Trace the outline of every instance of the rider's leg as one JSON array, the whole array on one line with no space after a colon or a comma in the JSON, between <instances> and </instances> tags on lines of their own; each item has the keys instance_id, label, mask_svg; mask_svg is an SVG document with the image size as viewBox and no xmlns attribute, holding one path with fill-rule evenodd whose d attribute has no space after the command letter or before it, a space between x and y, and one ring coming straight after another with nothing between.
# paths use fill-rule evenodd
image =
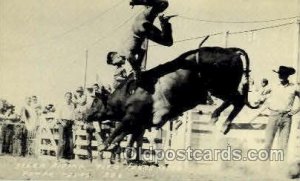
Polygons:
<instances>
[{"instance_id":1,"label":"rider's leg","mask_svg":"<svg viewBox=\"0 0 300 181\"><path fill-rule=\"evenodd\" d=\"M141 50L137 52L138 51L135 51L131 50L129 55L127 59L131 66L134 74L134 78L137 79L139 79L141 74L141 67L143 59L144 59L145 51L141 49Z\"/></svg>"},{"instance_id":2,"label":"rider's leg","mask_svg":"<svg viewBox=\"0 0 300 181\"><path fill-rule=\"evenodd\" d=\"M161 45L168 46L172 46L173 44L172 27L170 23L164 20L162 20L161 23L161 27L162 31L160 30L155 26L151 23L144 23L143 25L145 29L144 31L145 37Z\"/></svg>"},{"instance_id":3,"label":"rider's leg","mask_svg":"<svg viewBox=\"0 0 300 181\"><path fill-rule=\"evenodd\" d=\"M156 9L157 12L162 12L167 8L169 4L167 0L131 0L130 5L134 6L135 5L139 5L150 6Z\"/></svg>"}]
</instances>

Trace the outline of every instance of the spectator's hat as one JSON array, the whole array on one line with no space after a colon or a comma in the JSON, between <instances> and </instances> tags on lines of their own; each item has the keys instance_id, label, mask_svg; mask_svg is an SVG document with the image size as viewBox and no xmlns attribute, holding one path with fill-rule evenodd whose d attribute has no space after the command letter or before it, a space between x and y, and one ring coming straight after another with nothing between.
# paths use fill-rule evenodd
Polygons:
<instances>
[{"instance_id":1,"label":"spectator's hat","mask_svg":"<svg viewBox=\"0 0 300 181\"><path fill-rule=\"evenodd\" d=\"M295 72L296 72L294 68L285 66L279 66L278 70L276 71L277 70L273 70L274 72L279 74L280 75L285 76L289 76L295 74Z\"/></svg>"},{"instance_id":2,"label":"spectator's hat","mask_svg":"<svg viewBox=\"0 0 300 181\"><path fill-rule=\"evenodd\" d=\"M14 109L16 107L14 105L10 104L8 104L7 107L7 109Z\"/></svg>"},{"instance_id":3,"label":"spectator's hat","mask_svg":"<svg viewBox=\"0 0 300 181\"><path fill-rule=\"evenodd\" d=\"M93 84L89 84L91 85L86 86L86 88L89 92L93 92L93 88L94 90Z\"/></svg>"},{"instance_id":4,"label":"spectator's hat","mask_svg":"<svg viewBox=\"0 0 300 181\"><path fill-rule=\"evenodd\" d=\"M53 104L49 104L44 108L48 110L49 110L53 108L54 105Z\"/></svg>"},{"instance_id":5,"label":"spectator's hat","mask_svg":"<svg viewBox=\"0 0 300 181\"><path fill-rule=\"evenodd\" d=\"M94 83L93 86L100 87L98 83Z\"/></svg>"},{"instance_id":6,"label":"spectator's hat","mask_svg":"<svg viewBox=\"0 0 300 181\"><path fill-rule=\"evenodd\" d=\"M77 88L76 91L77 92L84 92L84 90L82 86L81 86Z\"/></svg>"}]
</instances>

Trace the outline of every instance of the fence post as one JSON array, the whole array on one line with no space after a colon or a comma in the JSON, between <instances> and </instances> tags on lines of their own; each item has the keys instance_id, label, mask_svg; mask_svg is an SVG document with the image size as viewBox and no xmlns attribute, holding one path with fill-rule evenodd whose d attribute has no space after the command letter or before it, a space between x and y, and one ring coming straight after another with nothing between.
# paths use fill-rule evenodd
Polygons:
<instances>
[{"instance_id":1,"label":"fence post","mask_svg":"<svg viewBox=\"0 0 300 181\"><path fill-rule=\"evenodd\" d=\"M299 85L300 81L300 50L299 52L300 46L300 18L298 18L297 21L297 32L298 40L297 49L295 50L299 51L297 53L297 73L298 71L297 76L297 82Z\"/></svg>"},{"instance_id":2,"label":"fence post","mask_svg":"<svg viewBox=\"0 0 300 181\"><path fill-rule=\"evenodd\" d=\"M228 40L230 32L228 31L227 30L224 34L224 47L227 48L228 46Z\"/></svg>"}]
</instances>

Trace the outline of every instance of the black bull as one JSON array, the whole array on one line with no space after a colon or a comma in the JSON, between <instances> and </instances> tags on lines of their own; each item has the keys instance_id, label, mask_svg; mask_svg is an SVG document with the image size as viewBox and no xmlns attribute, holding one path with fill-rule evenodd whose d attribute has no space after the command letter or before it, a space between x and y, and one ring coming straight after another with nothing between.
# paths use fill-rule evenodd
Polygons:
<instances>
[{"instance_id":1,"label":"black bull","mask_svg":"<svg viewBox=\"0 0 300 181\"><path fill-rule=\"evenodd\" d=\"M87 118L91 120L104 120L108 119L122 122L107 141L107 146L122 139L128 134L139 135L144 133L145 129L152 127L160 127L170 120L200 104L206 103L208 91L214 96L224 101L211 115L211 122L215 123L223 110L233 104L233 109L223 125L222 133L226 134L230 129L231 123L245 105L251 108L255 108L248 103L249 78L249 59L247 54L243 49L236 48L204 47L198 49L189 51L179 56L178 58L149 70L142 74L141 82L137 84L138 86L133 93L130 94L130 87L136 83L130 78L118 89L109 97L105 106L95 107L88 112ZM244 63L241 57L244 56Z\"/></svg>"}]
</instances>

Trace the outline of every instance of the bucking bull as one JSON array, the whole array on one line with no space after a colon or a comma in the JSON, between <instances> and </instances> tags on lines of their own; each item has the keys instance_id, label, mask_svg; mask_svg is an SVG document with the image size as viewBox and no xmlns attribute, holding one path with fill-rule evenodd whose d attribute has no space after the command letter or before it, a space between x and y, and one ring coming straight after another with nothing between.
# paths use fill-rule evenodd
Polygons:
<instances>
[{"instance_id":1,"label":"bucking bull","mask_svg":"<svg viewBox=\"0 0 300 181\"><path fill-rule=\"evenodd\" d=\"M175 59L144 72L141 76L141 80L137 82L131 76L116 90L110 95L106 103L104 103L100 100L95 100L92 106L87 113L87 120L105 120L120 121L121 123L106 141L103 150L111 148L114 144L120 142L127 134L132 134L132 141L137 141L137 139L142 137L146 129L153 127L160 128L169 120L173 119L185 112L200 104L206 103L208 93L224 101L211 115L211 122L216 123L221 113L232 104L233 109L222 126L221 130L225 135L230 129L231 123L245 105L251 108L257 108L250 105L248 101L249 81L249 59L247 54L243 49L237 48L204 47L186 52Z\"/></svg>"}]
</instances>

